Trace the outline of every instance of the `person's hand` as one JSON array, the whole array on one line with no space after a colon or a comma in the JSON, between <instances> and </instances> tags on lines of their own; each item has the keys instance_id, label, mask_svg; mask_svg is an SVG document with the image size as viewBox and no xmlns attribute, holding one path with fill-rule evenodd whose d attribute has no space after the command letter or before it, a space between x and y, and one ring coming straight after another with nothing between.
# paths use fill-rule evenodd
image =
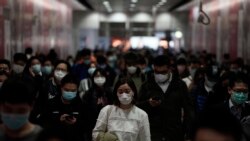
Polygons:
<instances>
[{"instance_id":1,"label":"person's hand","mask_svg":"<svg viewBox=\"0 0 250 141\"><path fill-rule=\"evenodd\" d=\"M76 118L71 116L67 114L63 114L62 116L61 114L60 120L61 122L71 125L75 124L77 120Z\"/></svg>"},{"instance_id":2,"label":"person's hand","mask_svg":"<svg viewBox=\"0 0 250 141\"><path fill-rule=\"evenodd\" d=\"M156 107L160 105L161 104L161 100L154 100L151 98L149 99L149 103L152 107Z\"/></svg>"},{"instance_id":3,"label":"person's hand","mask_svg":"<svg viewBox=\"0 0 250 141\"><path fill-rule=\"evenodd\" d=\"M33 71L31 67L29 69L30 74L34 77L35 77L35 73Z\"/></svg>"}]
</instances>

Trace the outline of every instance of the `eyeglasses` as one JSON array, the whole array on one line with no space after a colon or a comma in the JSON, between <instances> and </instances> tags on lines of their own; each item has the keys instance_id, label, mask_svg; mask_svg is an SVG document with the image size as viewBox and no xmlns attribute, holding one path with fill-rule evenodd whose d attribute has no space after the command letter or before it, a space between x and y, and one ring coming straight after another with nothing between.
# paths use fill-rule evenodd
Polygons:
<instances>
[{"instance_id":1,"label":"eyeglasses","mask_svg":"<svg viewBox=\"0 0 250 141\"><path fill-rule=\"evenodd\" d=\"M248 90L233 90L233 91L238 93L242 93L246 95L249 93Z\"/></svg>"}]
</instances>

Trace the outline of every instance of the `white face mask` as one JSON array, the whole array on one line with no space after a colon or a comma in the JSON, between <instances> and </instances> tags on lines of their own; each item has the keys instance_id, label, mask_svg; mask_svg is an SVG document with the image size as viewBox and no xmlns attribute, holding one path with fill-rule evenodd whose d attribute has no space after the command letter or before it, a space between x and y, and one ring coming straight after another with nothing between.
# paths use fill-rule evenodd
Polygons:
<instances>
[{"instance_id":1,"label":"white face mask","mask_svg":"<svg viewBox=\"0 0 250 141\"><path fill-rule=\"evenodd\" d=\"M168 74L154 74L155 80L157 83L162 83L166 81L170 78L170 75Z\"/></svg>"},{"instance_id":2,"label":"white face mask","mask_svg":"<svg viewBox=\"0 0 250 141\"><path fill-rule=\"evenodd\" d=\"M60 70L58 71L57 69L54 73L55 78L59 81L63 80L62 79L67 73L64 72Z\"/></svg>"},{"instance_id":3,"label":"white face mask","mask_svg":"<svg viewBox=\"0 0 250 141\"><path fill-rule=\"evenodd\" d=\"M121 104L126 105L127 105L131 104L132 100L133 94L129 93L121 93L123 94L118 94L118 98Z\"/></svg>"},{"instance_id":4,"label":"white face mask","mask_svg":"<svg viewBox=\"0 0 250 141\"><path fill-rule=\"evenodd\" d=\"M23 72L24 68L25 67L17 64L13 64L13 69L14 73L19 74L21 74Z\"/></svg>"},{"instance_id":5,"label":"white face mask","mask_svg":"<svg viewBox=\"0 0 250 141\"><path fill-rule=\"evenodd\" d=\"M95 67L91 67L88 69L88 73L92 76L94 72L96 69Z\"/></svg>"},{"instance_id":6,"label":"white face mask","mask_svg":"<svg viewBox=\"0 0 250 141\"><path fill-rule=\"evenodd\" d=\"M106 81L106 78L104 77L95 77L94 79L94 83L98 86L103 86Z\"/></svg>"},{"instance_id":7,"label":"white face mask","mask_svg":"<svg viewBox=\"0 0 250 141\"><path fill-rule=\"evenodd\" d=\"M131 67L127 67L127 69L130 74L134 74L136 72L137 68L134 66L129 66Z\"/></svg>"}]
</instances>

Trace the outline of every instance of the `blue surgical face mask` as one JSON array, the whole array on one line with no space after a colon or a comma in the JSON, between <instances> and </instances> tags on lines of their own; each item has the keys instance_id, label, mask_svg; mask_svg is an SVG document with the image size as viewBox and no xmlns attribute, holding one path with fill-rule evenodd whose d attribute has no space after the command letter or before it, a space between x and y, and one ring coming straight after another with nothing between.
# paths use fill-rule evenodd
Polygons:
<instances>
[{"instance_id":1,"label":"blue surgical face mask","mask_svg":"<svg viewBox=\"0 0 250 141\"><path fill-rule=\"evenodd\" d=\"M87 65L89 65L91 63L90 60L84 60L84 64Z\"/></svg>"},{"instance_id":2,"label":"blue surgical face mask","mask_svg":"<svg viewBox=\"0 0 250 141\"><path fill-rule=\"evenodd\" d=\"M33 72L36 74L40 73L41 71L41 65L39 64L35 64L37 65L33 65L32 68Z\"/></svg>"},{"instance_id":3,"label":"blue surgical face mask","mask_svg":"<svg viewBox=\"0 0 250 141\"><path fill-rule=\"evenodd\" d=\"M30 113L24 114L13 114L1 113L1 118L4 125L9 129L13 130L17 130L21 128L27 123L28 123L28 121Z\"/></svg>"},{"instance_id":4,"label":"blue surgical face mask","mask_svg":"<svg viewBox=\"0 0 250 141\"><path fill-rule=\"evenodd\" d=\"M88 73L92 76L94 72L96 69L95 67L92 67L88 69Z\"/></svg>"},{"instance_id":5,"label":"blue surgical face mask","mask_svg":"<svg viewBox=\"0 0 250 141\"><path fill-rule=\"evenodd\" d=\"M47 75L50 75L51 74L53 69L52 66L44 66L43 69L43 73Z\"/></svg>"},{"instance_id":6,"label":"blue surgical face mask","mask_svg":"<svg viewBox=\"0 0 250 141\"><path fill-rule=\"evenodd\" d=\"M64 99L69 101L74 99L76 97L77 93L77 92L63 91L62 94L62 96Z\"/></svg>"},{"instance_id":7,"label":"blue surgical face mask","mask_svg":"<svg viewBox=\"0 0 250 141\"><path fill-rule=\"evenodd\" d=\"M231 96L231 100L235 103L238 104L242 104L246 102L248 98L248 94L243 92L235 92L233 91Z\"/></svg>"}]
</instances>

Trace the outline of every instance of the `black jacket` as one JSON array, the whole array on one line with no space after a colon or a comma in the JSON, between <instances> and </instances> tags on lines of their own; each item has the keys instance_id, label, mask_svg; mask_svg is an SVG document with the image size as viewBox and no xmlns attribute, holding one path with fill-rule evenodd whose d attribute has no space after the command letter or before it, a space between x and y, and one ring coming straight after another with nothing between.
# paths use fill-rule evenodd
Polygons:
<instances>
[{"instance_id":1,"label":"black jacket","mask_svg":"<svg viewBox=\"0 0 250 141\"><path fill-rule=\"evenodd\" d=\"M151 131L152 138L165 138L166 141L184 141L184 134L189 134L190 130L184 127L189 127L193 118L194 113L192 105L188 95L186 84L177 77L173 77L166 92L164 93L157 83L156 83L154 79L149 80L144 83L141 87L140 92L140 96L138 102L138 106L147 112L149 119ZM162 102L160 106L156 107L151 106L148 101L152 97L156 96L160 98ZM184 121L182 121L182 107L184 110ZM186 123L185 126L183 123Z\"/></svg>"},{"instance_id":2,"label":"black jacket","mask_svg":"<svg viewBox=\"0 0 250 141\"><path fill-rule=\"evenodd\" d=\"M245 103L243 107L242 105L242 109L241 112L240 119L239 119L241 123L243 131L243 138L247 141L249 141L250 139L250 132L249 134L250 128L250 107L249 103ZM208 108L218 109L224 111L222 110L229 112L235 116L231 110L229 104L229 100L224 101L226 102L221 102L221 103L210 106Z\"/></svg>"},{"instance_id":3,"label":"black jacket","mask_svg":"<svg viewBox=\"0 0 250 141\"><path fill-rule=\"evenodd\" d=\"M41 114L40 119L41 117L42 126L45 128L51 128L56 127L61 129L65 129L70 131L83 140L85 140L86 134L86 130L88 129L88 125L87 125L89 118L88 120L86 105L84 104L83 103L79 97L75 98L70 104L64 104L62 101L61 96L58 96L53 99L47 102L45 111ZM62 114L66 114L74 116L77 120L77 121L75 124L71 125L65 125L67 124L61 122L60 119L61 115L64 115Z\"/></svg>"}]
</instances>

